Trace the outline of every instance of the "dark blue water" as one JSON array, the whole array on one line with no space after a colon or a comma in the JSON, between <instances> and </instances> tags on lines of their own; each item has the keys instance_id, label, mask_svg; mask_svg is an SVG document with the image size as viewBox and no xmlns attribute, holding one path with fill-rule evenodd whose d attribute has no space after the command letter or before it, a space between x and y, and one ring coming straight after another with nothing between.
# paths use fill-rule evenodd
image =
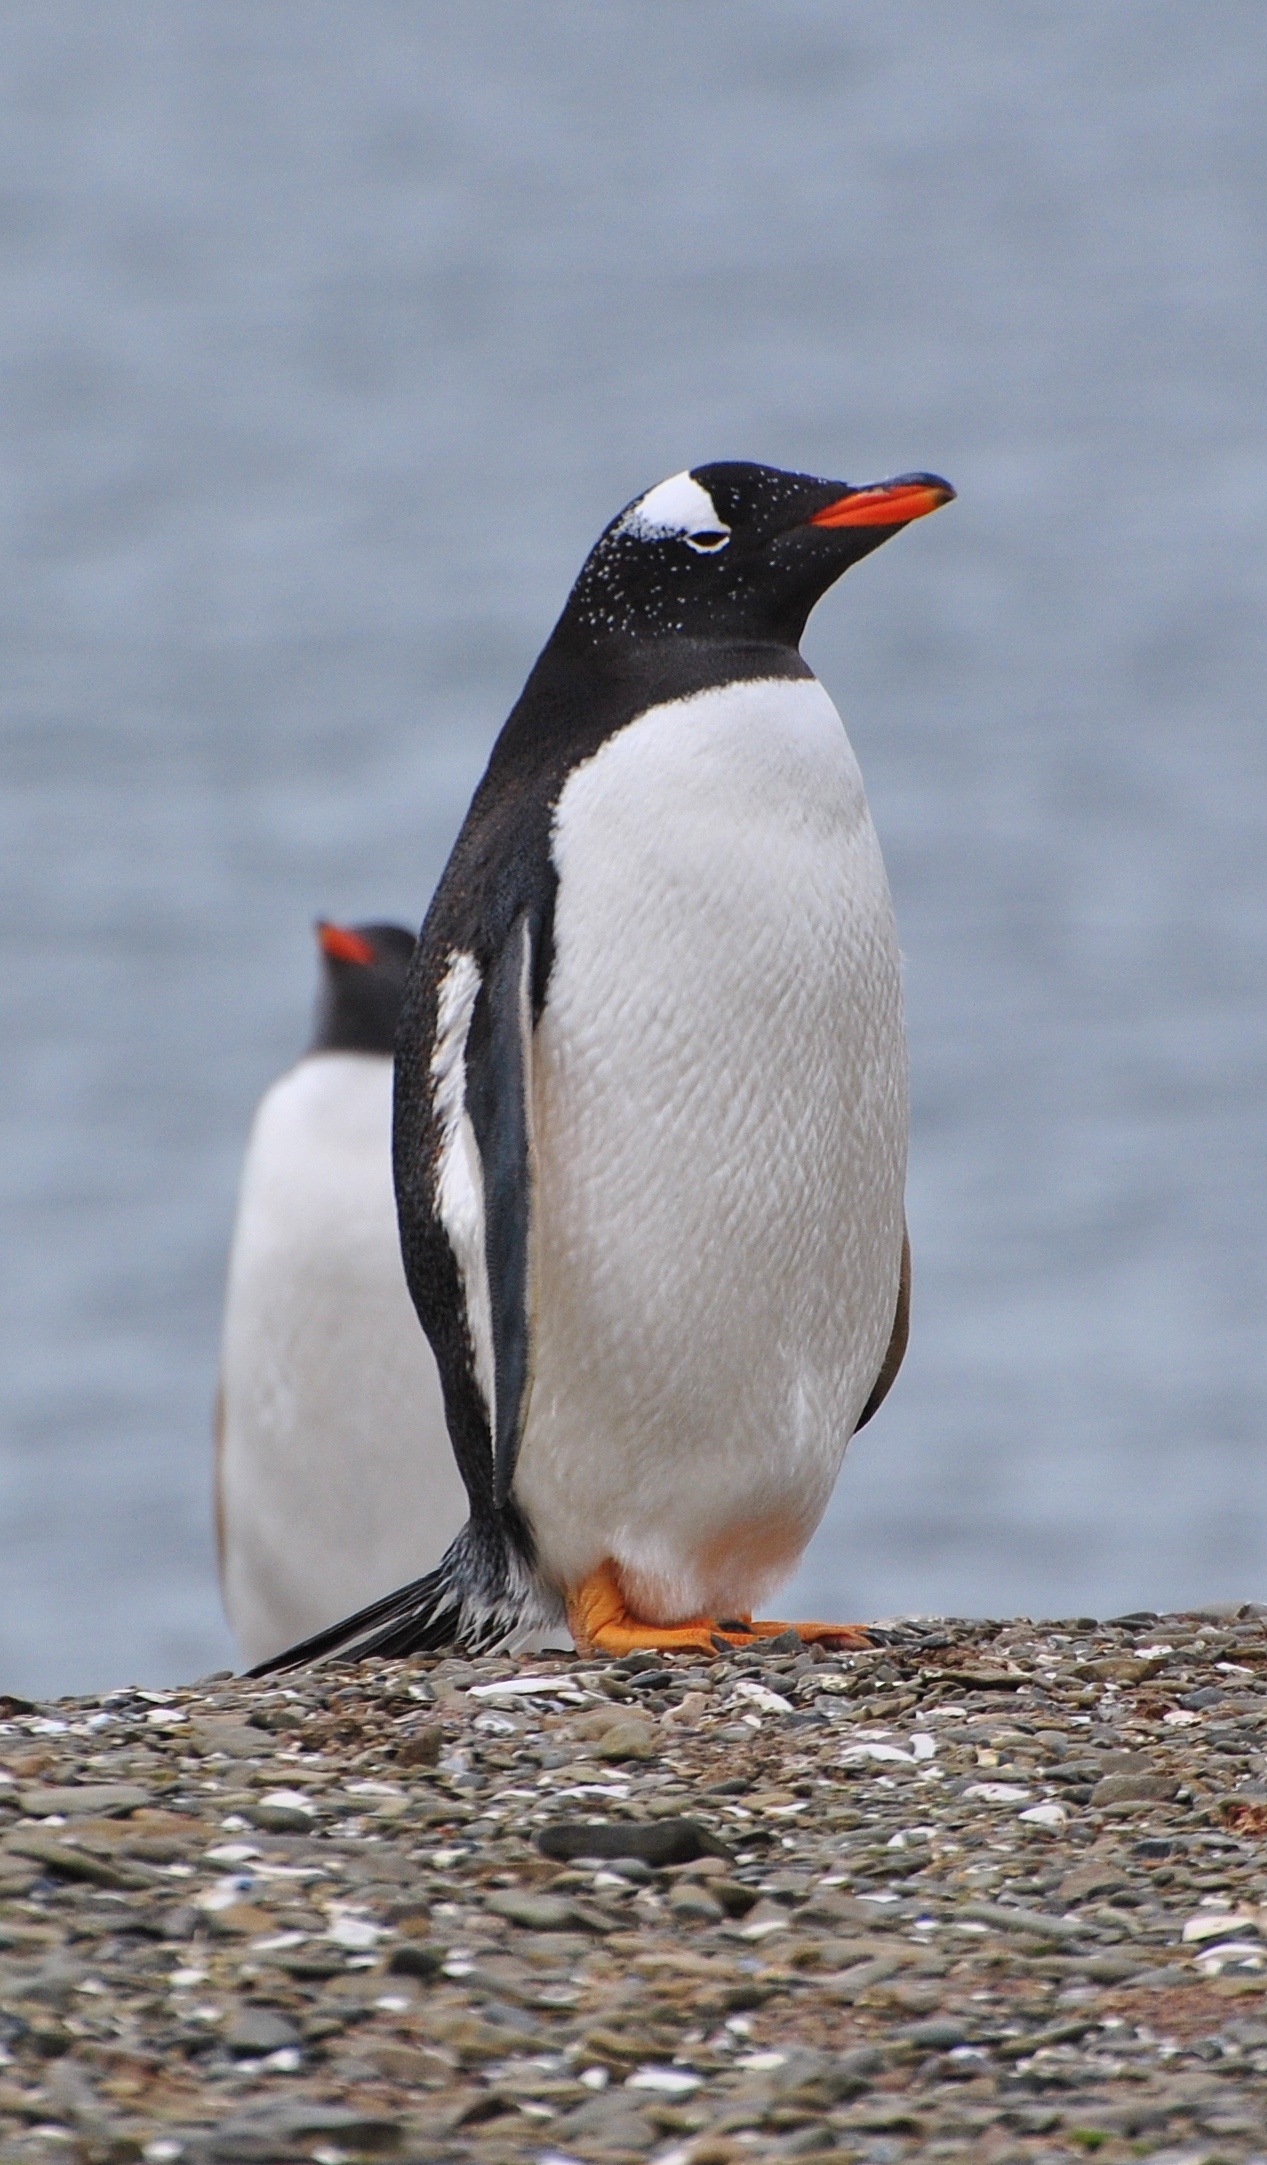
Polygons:
<instances>
[{"instance_id":1,"label":"dark blue water","mask_svg":"<svg viewBox=\"0 0 1267 2165\"><path fill-rule=\"evenodd\" d=\"M489 746L593 536L623 500L680 466L735 455L862 480L921 466L950 474L961 501L863 565L822 607L806 645L854 735L892 872L907 963L914 1084L912 1349L895 1396L859 1441L791 1601L865 1615L909 1608L1064 1613L1262 1595L1267 1562L1265 1232L1267 1217L1267 635L1267 40L1257 4L977 0L955 10L837 0L540 0L538 5L221 0L120 9L37 0L5 11L0 140L0 338L4 423L3 1151L5 1291L0 1306L0 1684L42 1691L188 1675L229 1660L209 1545L207 1455L221 1281L239 1157L254 1098L305 1038L314 914L419 918Z\"/></svg>"}]
</instances>

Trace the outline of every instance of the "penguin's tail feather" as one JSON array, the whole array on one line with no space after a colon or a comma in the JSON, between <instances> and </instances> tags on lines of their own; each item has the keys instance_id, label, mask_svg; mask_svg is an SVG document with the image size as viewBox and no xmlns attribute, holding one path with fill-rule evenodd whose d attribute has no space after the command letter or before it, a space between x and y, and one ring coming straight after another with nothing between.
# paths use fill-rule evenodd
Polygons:
<instances>
[{"instance_id":1,"label":"penguin's tail feather","mask_svg":"<svg viewBox=\"0 0 1267 2165\"><path fill-rule=\"evenodd\" d=\"M528 1557L497 1528L475 1528L469 1521L433 1571L249 1669L246 1675L257 1678L311 1664L334 1654L349 1662L371 1656L395 1658L452 1648L479 1654L516 1641L533 1630L555 1621L554 1606L541 1594Z\"/></svg>"},{"instance_id":2,"label":"penguin's tail feather","mask_svg":"<svg viewBox=\"0 0 1267 2165\"><path fill-rule=\"evenodd\" d=\"M455 1599L443 1563L433 1571L247 1670L252 1679L307 1665L335 1653L351 1661L371 1654L398 1655L434 1650L456 1644L461 1617L461 1599Z\"/></svg>"}]
</instances>

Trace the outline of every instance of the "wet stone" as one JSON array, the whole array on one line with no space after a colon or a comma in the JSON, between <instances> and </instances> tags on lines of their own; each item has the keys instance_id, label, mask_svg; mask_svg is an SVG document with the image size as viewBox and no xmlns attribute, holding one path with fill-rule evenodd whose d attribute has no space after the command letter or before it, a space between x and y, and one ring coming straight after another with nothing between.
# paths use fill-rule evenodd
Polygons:
<instances>
[{"instance_id":1,"label":"wet stone","mask_svg":"<svg viewBox=\"0 0 1267 2165\"><path fill-rule=\"evenodd\" d=\"M639 2111L636 2103L622 2091L590 2097L560 2122L560 2132L566 2141L600 2141L607 2151L639 2158L649 2154L657 2130L645 2112Z\"/></svg>"},{"instance_id":2,"label":"wet stone","mask_svg":"<svg viewBox=\"0 0 1267 2165\"><path fill-rule=\"evenodd\" d=\"M396 1752L396 1763L403 1767L435 1767L439 1760L443 1743L443 1732L439 1724L432 1724L410 1734L398 1746Z\"/></svg>"},{"instance_id":3,"label":"wet stone","mask_svg":"<svg viewBox=\"0 0 1267 2165\"><path fill-rule=\"evenodd\" d=\"M681 1923L707 1925L722 1922L728 1913L703 1884L685 1881L673 1888L668 1897L668 1904L671 1914Z\"/></svg>"},{"instance_id":4,"label":"wet stone","mask_svg":"<svg viewBox=\"0 0 1267 2165\"><path fill-rule=\"evenodd\" d=\"M486 1906L492 1913L526 1929L542 1932L574 1930L581 1918L576 1905L565 1897L548 1894L535 1894L513 1891L495 1892L488 1897Z\"/></svg>"},{"instance_id":5,"label":"wet stone","mask_svg":"<svg viewBox=\"0 0 1267 2165\"><path fill-rule=\"evenodd\" d=\"M262 1801L244 1806L244 1815L250 1824L258 1829L276 1834L289 1833L305 1833L312 1828L312 1815L302 1807L295 1805L283 1805Z\"/></svg>"},{"instance_id":6,"label":"wet stone","mask_svg":"<svg viewBox=\"0 0 1267 2165\"><path fill-rule=\"evenodd\" d=\"M655 1732L648 1724L640 1721L622 1721L607 1729L591 1748L594 1758L600 1762L615 1763L632 1760L647 1761L655 1759L659 1749Z\"/></svg>"},{"instance_id":7,"label":"wet stone","mask_svg":"<svg viewBox=\"0 0 1267 2165\"><path fill-rule=\"evenodd\" d=\"M548 1857L564 1860L576 1857L613 1858L636 1858L655 1868L693 1862L706 1855L729 1856L727 1849L709 1830L694 1819L667 1817L650 1824L628 1821L598 1823L562 1821L540 1828L536 1838L538 1848Z\"/></svg>"},{"instance_id":8,"label":"wet stone","mask_svg":"<svg viewBox=\"0 0 1267 2165\"><path fill-rule=\"evenodd\" d=\"M1122 1802L1151 1801L1169 1802L1177 1795L1179 1782L1148 1772L1125 1772L1107 1775L1096 1783L1091 1794L1091 1804L1100 1806Z\"/></svg>"},{"instance_id":9,"label":"wet stone","mask_svg":"<svg viewBox=\"0 0 1267 2165\"><path fill-rule=\"evenodd\" d=\"M1094 1859L1080 1865L1060 1879L1057 1890L1062 1901L1071 1905L1089 1900L1095 1896L1108 1894L1130 1885L1129 1876L1114 1862L1104 1859Z\"/></svg>"},{"instance_id":10,"label":"wet stone","mask_svg":"<svg viewBox=\"0 0 1267 2165\"><path fill-rule=\"evenodd\" d=\"M300 2045L301 2033L291 2022L281 2015L264 2008L246 2008L237 2013L219 2035L228 2051L237 2057L256 2056Z\"/></svg>"},{"instance_id":11,"label":"wet stone","mask_svg":"<svg viewBox=\"0 0 1267 2165\"><path fill-rule=\"evenodd\" d=\"M275 1740L267 1733L236 1720L214 1718L192 1721L189 1726L188 1745L195 1751L208 1755L223 1754L233 1759L258 1759L269 1755L275 1747Z\"/></svg>"},{"instance_id":12,"label":"wet stone","mask_svg":"<svg viewBox=\"0 0 1267 2165\"><path fill-rule=\"evenodd\" d=\"M968 2033L963 2023L950 2019L937 2018L916 2023L900 2034L900 2041L919 2051L946 2051L965 2045Z\"/></svg>"},{"instance_id":13,"label":"wet stone","mask_svg":"<svg viewBox=\"0 0 1267 2165\"><path fill-rule=\"evenodd\" d=\"M23 1813L36 1818L60 1815L68 1818L111 1814L128 1815L152 1802L152 1794L148 1789L126 1784L86 1784L79 1786L63 1786L19 1789L16 1802Z\"/></svg>"},{"instance_id":14,"label":"wet stone","mask_svg":"<svg viewBox=\"0 0 1267 2165\"><path fill-rule=\"evenodd\" d=\"M52 1836L30 1831L20 1830L7 1838L6 1853L37 1863L46 1872L60 1878L117 1890L145 1884L137 1874L123 1871L90 1853Z\"/></svg>"},{"instance_id":15,"label":"wet stone","mask_svg":"<svg viewBox=\"0 0 1267 2165\"><path fill-rule=\"evenodd\" d=\"M251 2144L273 2145L293 2143L316 2137L339 2149L367 2148L374 2154L389 2153L399 2145L399 2121L386 2115L301 2100L272 2103L241 2111L225 2118L210 2137L209 2152L214 2159L230 2159L276 2155L266 2147L250 2148Z\"/></svg>"},{"instance_id":16,"label":"wet stone","mask_svg":"<svg viewBox=\"0 0 1267 2165\"><path fill-rule=\"evenodd\" d=\"M213 1937L229 1940L238 1940L266 1934L273 1928L274 1920L268 1911L254 1902L243 1901L200 1912L200 1925Z\"/></svg>"},{"instance_id":17,"label":"wet stone","mask_svg":"<svg viewBox=\"0 0 1267 2165\"><path fill-rule=\"evenodd\" d=\"M391 1974L413 1978L426 1982L434 1980L443 1970L445 1959L444 1950L428 1943L411 1941L394 1949L389 1959L388 1968Z\"/></svg>"}]
</instances>

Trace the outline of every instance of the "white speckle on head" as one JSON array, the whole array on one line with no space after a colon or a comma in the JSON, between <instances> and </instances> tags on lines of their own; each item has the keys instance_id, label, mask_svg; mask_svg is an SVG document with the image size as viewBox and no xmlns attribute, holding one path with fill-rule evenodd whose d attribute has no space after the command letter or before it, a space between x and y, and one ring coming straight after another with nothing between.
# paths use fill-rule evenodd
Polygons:
<instances>
[{"instance_id":1,"label":"white speckle on head","mask_svg":"<svg viewBox=\"0 0 1267 2165\"><path fill-rule=\"evenodd\" d=\"M731 531L720 519L709 493L685 470L653 487L626 512L620 530L646 540L678 536L701 553L714 553L725 546Z\"/></svg>"},{"instance_id":2,"label":"white speckle on head","mask_svg":"<svg viewBox=\"0 0 1267 2165\"><path fill-rule=\"evenodd\" d=\"M439 1214L456 1259L462 1281L477 1378L492 1430L495 1426L495 1392L491 1300L486 1259L484 1192L481 1159L465 1101L465 1051L475 1002L480 989L480 974L473 956L454 949L439 989L436 1038L430 1066L433 1104L442 1135L436 1197Z\"/></svg>"}]
</instances>

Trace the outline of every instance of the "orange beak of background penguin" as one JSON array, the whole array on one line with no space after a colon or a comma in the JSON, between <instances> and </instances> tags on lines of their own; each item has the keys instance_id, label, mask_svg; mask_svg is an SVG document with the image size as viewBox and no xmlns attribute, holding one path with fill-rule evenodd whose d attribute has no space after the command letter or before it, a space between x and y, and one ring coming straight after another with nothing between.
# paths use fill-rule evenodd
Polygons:
<instances>
[{"instance_id":1,"label":"orange beak of background penguin","mask_svg":"<svg viewBox=\"0 0 1267 2165\"><path fill-rule=\"evenodd\" d=\"M316 927L318 941L322 951L329 958L365 966L375 962L375 952L369 942L356 932L327 921L319 920Z\"/></svg>"},{"instance_id":2,"label":"orange beak of background penguin","mask_svg":"<svg viewBox=\"0 0 1267 2165\"><path fill-rule=\"evenodd\" d=\"M954 499L956 491L943 478L934 475L915 474L851 491L823 507L806 521L810 525L827 528L879 526L896 528L928 514Z\"/></svg>"}]
</instances>

